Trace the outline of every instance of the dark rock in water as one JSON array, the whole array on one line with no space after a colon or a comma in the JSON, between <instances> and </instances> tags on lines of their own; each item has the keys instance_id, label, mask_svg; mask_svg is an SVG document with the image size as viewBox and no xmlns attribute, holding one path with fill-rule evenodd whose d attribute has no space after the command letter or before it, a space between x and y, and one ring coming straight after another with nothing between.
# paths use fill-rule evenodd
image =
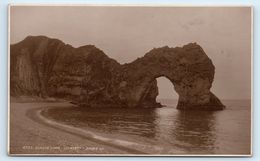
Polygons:
<instances>
[{"instance_id":1,"label":"dark rock in water","mask_svg":"<svg viewBox=\"0 0 260 161\"><path fill-rule=\"evenodd\" d=\"M65 44L61 41L56 39L51 39L44 36L29 36L24 40L11 46L10 72L10 92L11 96L18 96L22 95L48 97L64 98L71 101L75 104L83 106L96 107L144 107L148 108L161 107L163 106L155 101L158 94L156 78L164 76L172 82L179 97L177 108L183 110L221 110L225 107L221 102L210 90L214 77L215 68L211 61L200 46L195 43L191 43L182 47L171 48L165 47L152 49L141 58L139 58L131 63L121 65L113 59L109 58L104 52L92 45L88 45L77 48Z\"/></svg>"}]
</instances>

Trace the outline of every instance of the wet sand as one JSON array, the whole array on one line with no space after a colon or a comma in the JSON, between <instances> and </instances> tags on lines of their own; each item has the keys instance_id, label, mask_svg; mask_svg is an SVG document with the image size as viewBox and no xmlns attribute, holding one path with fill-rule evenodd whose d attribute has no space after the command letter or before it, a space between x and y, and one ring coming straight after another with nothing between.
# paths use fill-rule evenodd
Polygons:
<instances>
[{"instance_id":1,"label":"wet sand","mask_svg":"<svg viewBox=\"0 0 260 161\"><path fill-rule=\"evenodd\" d=\"M71 128L65 125L63 126L51 121L44 118L39 114L41 109L53 107L68 107L74 106L67 102L45 102L35 103L37 102L26 103L10 102L10 122L9 155L26 155L30 154L37 155L42 155L65 154L69 155L82 154L89 155L102 154L106 155L127 154L146 154L143 152L126 146L122 146L118 144L114 144L101 138L102 139L94 138L91 134L87 134L87 135L79 130Z\"/></svg>"}]
</instances>

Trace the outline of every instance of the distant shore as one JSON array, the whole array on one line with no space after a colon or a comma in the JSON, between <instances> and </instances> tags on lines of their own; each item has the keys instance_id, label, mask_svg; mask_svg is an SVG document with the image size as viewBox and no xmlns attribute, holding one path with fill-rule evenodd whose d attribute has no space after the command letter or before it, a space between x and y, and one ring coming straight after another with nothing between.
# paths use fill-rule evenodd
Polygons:
<instances>
[{"instance_id":1,"label":"distant shore","mask_svg":"<svg viewBox=\"0 0 260 161\"><path fill-rule=\"evenodd\" d=\"M146 153L135 149L128 146L123 146L117 143L127 144L129 145L132 143L117 141L100 137L95 137L95 135L90 133L86 133L77 128L75 128L65 125L59 124L47 119L40 115L39 116L41 109L52 107L58 108L59 107L69 107L74 106L68 102L60 101L61 102L45 101L35 102L32 100L26 103L25 99L21 99L24 101L11 99L10 108L10 130L9 155L30 155L28 154L50 155L69 154L67 155L80 154L92 155L99 154L109 155L124 154L146 154Z\"/></svg>"}]
</instances>

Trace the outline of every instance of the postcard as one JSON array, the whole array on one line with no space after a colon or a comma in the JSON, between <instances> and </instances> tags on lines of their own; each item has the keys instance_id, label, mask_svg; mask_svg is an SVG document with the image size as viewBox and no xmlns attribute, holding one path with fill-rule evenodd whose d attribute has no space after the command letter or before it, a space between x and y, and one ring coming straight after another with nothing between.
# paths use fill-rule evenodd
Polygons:
<instances>
[{"instance_id":1,"label":"postcard","mask_svg":"<svg viewBox=\"0 0 260 161\"><path fill-rule=\"evenodd\" d=\"M253 34L252 27L252 6L205 6L107 5L20 5L11 4L9 8L9 139L8 150L10 155L19 156L27 155L72 156L252 156L252 151L252 41Z\"/></svg>"}]
</instances>

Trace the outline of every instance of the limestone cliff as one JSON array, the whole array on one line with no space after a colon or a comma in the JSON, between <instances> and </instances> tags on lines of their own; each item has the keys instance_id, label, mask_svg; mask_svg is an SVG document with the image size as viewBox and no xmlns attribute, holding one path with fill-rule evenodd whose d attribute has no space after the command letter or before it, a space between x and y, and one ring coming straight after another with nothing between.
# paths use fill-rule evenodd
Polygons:
<instances>
[{"instance_id":1,"label":"limestone cliff","mask_svg":"<svg viewBox=\"0 0 260 161\"><path fill-rule=\"evenodd\" d=\"M151 50L142 57L130 63L122 65L105 55L104 52L92 45L88 45L77 48L65 44L61 41L56 39L51 39L44 36L31 36L18 43L10 46L10 94L13 96L28 95L46 97L59 97L71 100L77 104L82 106L101 107L157 107L161 105L156 102L156 97L158 93L156 78L164 76L172 82L176 91L179 95L178 109L187 110L191 109L198 110L220 110L225 107L220 101L210 90L214 77L215 68L211 61L200 46L194 43L189 44L182 47L171 48L167 47L157 48Z\"/></svg>"}]
</instances>

